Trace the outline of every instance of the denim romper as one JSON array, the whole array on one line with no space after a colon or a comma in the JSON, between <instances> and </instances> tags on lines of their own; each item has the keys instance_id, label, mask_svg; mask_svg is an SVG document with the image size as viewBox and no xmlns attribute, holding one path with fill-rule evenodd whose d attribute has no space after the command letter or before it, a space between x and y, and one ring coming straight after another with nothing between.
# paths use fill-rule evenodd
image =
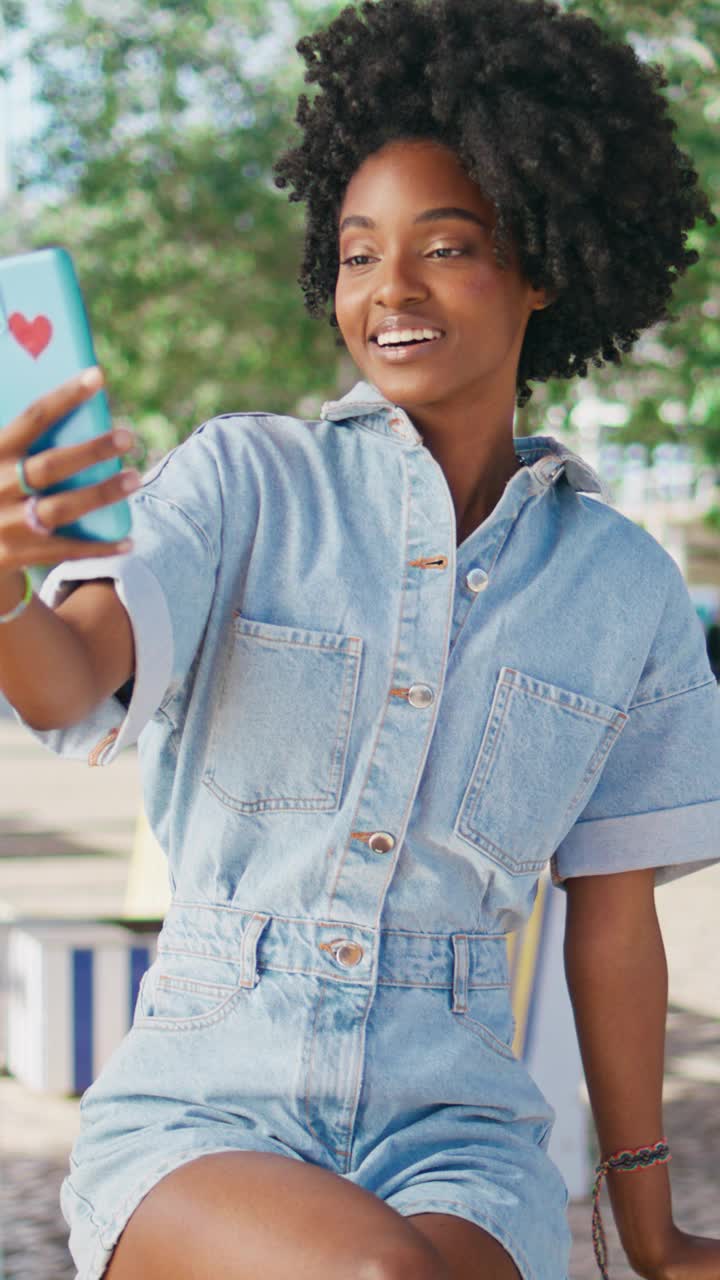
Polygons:
<instances>
[{"instance_id":1,"label":"denim romper","mask_svg":"<svg viewBox=\"0 0 720 1280\"><path fill-rule=\"evenodd\" d=\"M720 857L720 696L707 659L703 633L678 567L654 539L607 504L594 471L550 436L516 439L519 467L490 515L456 548L455 508L443 473L406 413L363 382L313 421L262 413L230 414L207 422L158 464L132 499L135 550L127 556L62 564L44 583L43 597L55 604L84 578L112 577L133 625L137 668L129 700L113 697L73 729L37 734L53 750L103 765L137 739L148 819L167 854L172 898L155 961L143 979L132 1029L81 1101L81 1128L61 1195L79 1280L98 1280L132 1211L164 1174L207 1152L255 1150L318 1164L371 1191L403 1215L435 1211L473 1220L503 1243L524 1280L565 1280L569 1253L565 1185L546 1152L554 1113L514 1053L505 938L531 911L539 874L550 860L556 884L571 876L655 866L662 881Z\"/></svg>"}]
</instances>

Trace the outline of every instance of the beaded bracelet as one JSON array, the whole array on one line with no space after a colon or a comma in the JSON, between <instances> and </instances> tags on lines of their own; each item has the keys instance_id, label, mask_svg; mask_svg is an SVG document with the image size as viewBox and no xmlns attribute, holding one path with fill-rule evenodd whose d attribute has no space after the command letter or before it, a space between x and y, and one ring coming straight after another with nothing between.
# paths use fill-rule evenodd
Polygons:
<instances>
[{"instance_id":1,"label":"beaded bracelet","mask_svg":"<svg viewBox=\"0 0 720 1280\"><path fill-rule=\"evenodd\" d=\"M22 614L30 603L33 593L33 586L31 577L26 568L23 572L25 583L25 587L23 596L19 603L10 611L4 615L0 615L0 624L8 623Z\"/></svg>"},{"instance_id":2,"label":"beaded bracelet","mask_svg":"<svg viewBox=\"0 0 720 1280\"><path fill-rule=\"evenodd\" d=\"M660 1163L668 1163L671 1157L666 1138L653 1145L632 1150L622 1150L610 1156L596 1166L593 1190L592 1238L595 1257L603 1280L608 1280L606 1240L600 1212L599 1201L600 1192L603 1179L609 1171L631 1171Z\"/></svg>"}]
</instances>

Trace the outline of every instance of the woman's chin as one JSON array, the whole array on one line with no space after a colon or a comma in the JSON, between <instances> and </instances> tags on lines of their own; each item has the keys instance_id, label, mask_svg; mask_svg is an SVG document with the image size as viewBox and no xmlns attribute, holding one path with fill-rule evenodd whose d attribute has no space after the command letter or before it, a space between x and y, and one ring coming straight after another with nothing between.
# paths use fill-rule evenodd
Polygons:
<instances>
[{"instance_id":1,"label":"woman's chin","mask_svg":"<svg viewBox=\"0 0 720 1280\"><path fill-rule=\"evenodd\" d=\"M386 398L397 401L400 395L409 400L417 399L421 401L436 397L442 394L442 382L438 380L437 373L417 367L378 367L377 362L371 363L364 362L364 366L358 365L364 380L378 388Z\"/></svg>"}]
</instances>

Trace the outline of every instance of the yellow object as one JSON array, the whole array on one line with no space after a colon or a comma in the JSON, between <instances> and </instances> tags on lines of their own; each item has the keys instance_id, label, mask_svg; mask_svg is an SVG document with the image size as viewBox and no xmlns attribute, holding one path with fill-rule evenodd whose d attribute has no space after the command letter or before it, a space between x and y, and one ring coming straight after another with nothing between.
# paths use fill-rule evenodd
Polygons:
<instances>
[{"instance_id":1,"label":"yellow object","mask_svg":"<svg viewBox=\"0 0 720 1280\"><path fill-rule=\"evenodd\" d=\"M511 980L512 1007L516 1023L513 1051L517 1057L522 1057L525 1047L529 1013L534 990L540 951L540 944L549 888L548 876L541 876L538 884L537 895L531 915L522 929L511 934L507 937L509 971Z\"/></svg>"},{"instance_id":2,"label":"yellow object","mask_svg":"<svg viewBox=\"0 0 720 1280\"><path fill-rule=\"evenodd\" d=\"M163 919L170 904L170 891L166 856L154 836L142 808L137 823L134 843L131 855L124 909L124 915L129 919Z\"/></svg>"}]
</instances>

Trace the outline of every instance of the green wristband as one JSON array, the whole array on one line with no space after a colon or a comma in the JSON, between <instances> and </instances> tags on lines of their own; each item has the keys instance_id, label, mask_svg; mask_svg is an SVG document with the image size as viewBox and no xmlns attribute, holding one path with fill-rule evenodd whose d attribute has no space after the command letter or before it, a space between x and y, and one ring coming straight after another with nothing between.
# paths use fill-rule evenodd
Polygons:
<instances>
[{"instance_id":1,"label":"green wristband","mask_svg":"<svg viewBox=\"0 0 720 1280\"><path fill-rule=\"evenodd\" d=\"M12 610L5 614L0 616L0 624L7 623L13 620L22 614L30 603L33 593L33 586L31 577L27 569L23 569L25 584L24 594L21 600Z\"/></svg>"}]
</instances>

